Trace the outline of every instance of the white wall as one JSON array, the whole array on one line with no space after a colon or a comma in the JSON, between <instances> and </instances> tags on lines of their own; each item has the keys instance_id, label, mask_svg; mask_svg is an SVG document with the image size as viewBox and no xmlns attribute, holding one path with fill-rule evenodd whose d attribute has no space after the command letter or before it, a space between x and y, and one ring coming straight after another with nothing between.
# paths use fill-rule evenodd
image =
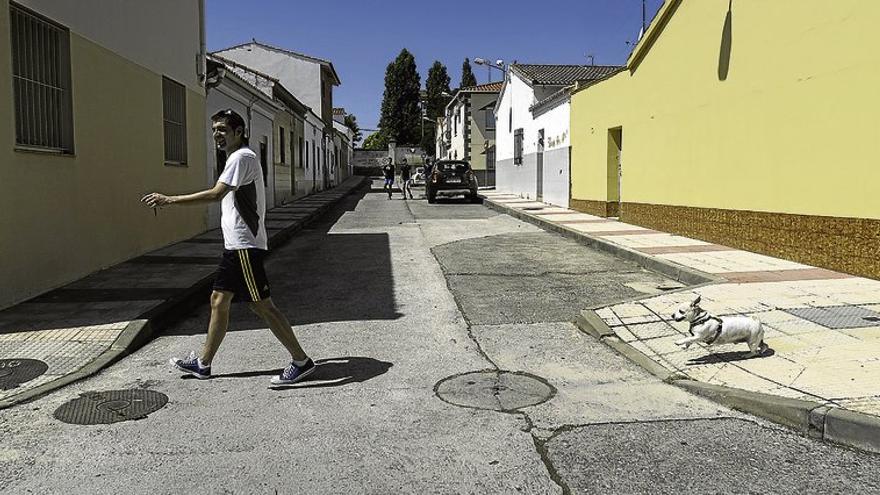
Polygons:
<instances>
[{"instance_id":1,"label":"white wall","mask_svg":"<svg viewBox=\"0 0 880 495\"><path fill-rule=\"evenodd\" d=\"M279 79L283 86L313 111L320 114L322 108L321 103L321 63L308 61L286 53L252 44L244 46L216 52L220 56L237 62Z\"/></svg>"},{"instance_id":2,"label":"white wall","mask_svg":"<svg viewBox=\"0 0 880 495\"><path fill-rule=\"evenodd\" d=\"M514 148L513 131L519 128L523 128L523 155L536 152L536 136L534 130L532 115L528 108L536 102L533 89L515 74L508 72L510 79L501 97L496 114L496 161L506 160L514 158ZM509 125L509 110L513 108L513 122L512 129Z\"/></svg>"},{"instance_id":3,"label":"white wall","mask_svg":"<svg viewBox=\"0 0 880 495\"><path fill-rule=\"evenodd\" d=\"M65 26L72 32L101 46L158 74L163 74L194 91L204 95L197 76L197 57L200 45L199 0L64 0L15 0L20 4ZM1 44L7 47L8 39Z\"/></svg>"},{"instance_id":4,"label":"white wall","mask_svg":"<svg viewBox=\"0 0 880 495\"><path fill-rule=\"evenodd\" d=\"M210 117L220 110L231 108L244 117L247 124L248 114L247 109L249 104L254 98L253 94L249 93L234 82L224 79L222 83L208 92L206 105L207 137L208 145L206 179L207 185L213 186L218 179L215 148L212 135ZM259 144L262 137L266 137L268 146L267 173L268 186L265 187L267 208L271 208L274 204L273 141L273 121L276 110L263 102L252 103L251 119L249 125L250 141L250 148L259 156ZM212 204L209 208L209 228L219 228L219 204Z\"/></svg>"},{"instance_id":5,"label":"white wall","mask_svg":"<svg viewBox=\"0 0 880 495\"><path fill-rule=\"evenodd\" d=\"M566 97L548 108L543 108L534 114L533 126L535 130L535 141L540 129L544 129L543 184L542 201L568 208L570 179L569 151L570 137L570 97Z\"/></svg>"},{"instance_id":6,"label":"white wall","mask_svg":"<svg viewBox=\"0 0 880 495\"><path fill-rule=\"evenodd\" d=\"M450 107L451 111L451 119L449 123L449 128L451 132L451 141L450 148L447 154L450 158L464 160L465 154L465 129L466 125L465 112L465 106L463 101L460 99L454 101L454 105Z\"/></svg>"}]
</instances>

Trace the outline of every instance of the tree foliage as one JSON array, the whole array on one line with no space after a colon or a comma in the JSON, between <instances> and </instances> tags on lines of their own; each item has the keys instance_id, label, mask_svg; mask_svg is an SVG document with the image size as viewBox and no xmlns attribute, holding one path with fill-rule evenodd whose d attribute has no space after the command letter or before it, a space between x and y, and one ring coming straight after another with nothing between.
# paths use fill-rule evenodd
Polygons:
<instances>
[{"instance_id":1,"label":"tree foliage","mask_svg":"<svg viewBox=\"0 0 880 495\"><path fill-rule=\"evenodd\" d=\"M387 136L380 130L373 133L368 136L364 141L363 148L369 150L387 150L388 140Z\"/></svg>"},{"instance_id":2,"label":"tree foliage","mask_svg":"<svg viewBox=\"0 0 880 495\"><path fill-rule=\"evenodd\" d=\"M473 72L468 58L465 59L462 66L462 70L461 81L459 87L460 88L468 87L477 85L477 80Z\"/></svg>"},{"instance_id":3,"label":"tree foliage","mask_svg":"<svg viewBox=\"0 0 880 495\"><path fill-rule=\"evenodd\" d=\"M446 105L449 101L449 96L443 96L443 93L450 94L451 90L449 85L451 80L448 74L447 69L441 62L435 61L428 72L426 82L425 109L425 116L430 120L424 122L425 128L424 136L421 143L422 148L428 154L433 156L435 152L435 147L436 119L443 115Z\"/></svg>"},{"instance_id":4,"label":"tree foliage","mask_svg":"<svg viewBox=\"0 0 880 495\"><path fill-rule=\"evenodd\" d=\"M379 126L383 134L389 139L393 139L402 144L413 144L420 141L420 121L421 117L419 105L421 83L414 57L409 51L404 48L393 62L387 65L385 77L385 87L381 109L381 115Z\"/></svg>"},{"instance_id":5,"label":"tree foliage","mask_svg":"<svg viewBox=\"0 0 880 495\"><path fill-rule=\"evenodd\" d=\"M361 131L357 122L356 116L352 114L346 114L344 117L344 125L352 131L353 135L353 144L355 144L362 140L362 135Z\"/></svg>"}]
</instances>

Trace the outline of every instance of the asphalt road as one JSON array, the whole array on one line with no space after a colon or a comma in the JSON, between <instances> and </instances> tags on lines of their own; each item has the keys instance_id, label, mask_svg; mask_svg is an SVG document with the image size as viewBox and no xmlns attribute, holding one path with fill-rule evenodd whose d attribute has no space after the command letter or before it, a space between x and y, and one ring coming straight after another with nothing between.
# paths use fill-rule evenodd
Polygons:
<instances>
[{"instance_id":1,"label":"asphalt road","mask_svg":"<svg viewBox=\"0 0 880 495\"><path fill-rule=\"evenodd\" d=\"M207 304L197 309L148 345L102 373L33 402L0 411L0 493L10 493L630 493L877 493L880 457L823 444L706 401L660 381L579 331L571 322L581 308L656 292L667 279L467 201L445 200L433 205L376 192L348 199L320 223L274 252L267 265L276 304L289 316L306 350L321 364L312 380L290 387L272 387L268 379L286 363L285 352L258 318L236 304L229 333L213 363L215 378L204 381L182 378L166 366L167 359L201 347L207 322ZM168 395L169 404L142 420L90 426L68 425L52 417L58 407L85 392L144 388Z\"/></svg>"}]
</instances>

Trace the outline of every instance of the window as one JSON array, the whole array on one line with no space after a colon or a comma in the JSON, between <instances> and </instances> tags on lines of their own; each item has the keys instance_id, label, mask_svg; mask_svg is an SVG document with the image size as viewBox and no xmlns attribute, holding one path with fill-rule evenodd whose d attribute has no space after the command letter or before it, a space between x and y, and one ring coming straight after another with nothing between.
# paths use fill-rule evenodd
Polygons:
<instances>
[{"instance_id":1,"label":"window","mask_svg":"<svg viewBox=\"0 0 880 495\"><path fill-rule=\"evenodd\" d=\"M495 146L490 146L486 153L486 160L487 170L495 170Z\"/></svg>"},{"instance_id":2,"label":"window","mask_svg":"<svg viewBox=\"0 0 880 495\"><path fill-rule=\"evenodd\" d=\"M521 165L523 160L522 154L523 152L523 129L519 127L514 133L514 164Z\"/></svg>"},{"instance_id":3,"label":"window","mask_svg":"<svg viewBox=\"0 0 880 495\"><path fill-rule=\"evenodd\" d=\"M264 186L268 186L268 170L267 166L268 144L267 136L263 136L260 141L259 145L260 151L260 162L263 175Z\"/></svg>"},{"instance_id":4,"label":"window","mask_svg":"<svg viewBox=\"0 0 880 495\"><path fill-rule=\"evenodd\" d=\"M512 124L512 106L509 110L509 132L511 132L513 131Z\"/></svg>"},{"instance_id":5,"label":"window","mask_svg":"<svg viewBox=\"0 0 880 495\"><path fill-rule=\"evenodd\" d=\"M485 111L485 126L487 130L495 128L495 121L494 110L491 108L486 108Z\"/></svg>"},{"instance_id":6,"label":"window","mask_svg":"<svg viewBox=\"0 0 880 495\"><path fill-rule=\"evenodd\" d=\"M305 158L304 162L307 169L309 168L309 152L308 143L306 143L304 147Z\"/></svg>"},{"instance_id":7,"label":"window","mask_svg":"<svg viewBox=\"0 0 880 495\"><path fill-rule=\"evenodd\" d=\"M14 92L14 108L16 127L16 145L69 154L73 153L69 40L69 30L13 4L10 7L10 24L12 56L12 68Z\"/></svg>"},{"instance_id":8,"label":"window","mask_svg":"<svg viewBox=\"0 0 880 495\"><path fill-rule=\"evenodd\" d=\"M163 103L164 137L165 159L166 163L183 164L187 163L186 114L186 96L184 86L166 77L163 77Z\"/></svg>"},{"instance_id":9,"label":"window","mask_svg":"<svg viewBox=\"0 0 880 495\"><path fill-rule=\"evenodd\" d=\"M296 156L295 151L296 142L293 130L290 130L289 133L290 158L290 162L292 166L294 165L295 157Z\"/></svg>"},{"instance_id":10,"label":"window","mask_svg":"<svg viewBox=\"0 0 880 495\"><path fill-rule=\"evenodd\" d=\"M304 140L301 136L298 140L298 152L299 163L298 161L299 168L303 168L304 166L304 160L303 151L304 143L303 145Z\"/></svg>"},{"instance_id":11,"label":"window","mask_svg":"<svg viewBox=\"0 0 880 495\"><path fill-rule=\"evenodd\" d=\"M285 134L285 129L279 126L279 141L280 159L280 163L283 164L286 162L286 157Z\"/></svg>"}]
</instances>

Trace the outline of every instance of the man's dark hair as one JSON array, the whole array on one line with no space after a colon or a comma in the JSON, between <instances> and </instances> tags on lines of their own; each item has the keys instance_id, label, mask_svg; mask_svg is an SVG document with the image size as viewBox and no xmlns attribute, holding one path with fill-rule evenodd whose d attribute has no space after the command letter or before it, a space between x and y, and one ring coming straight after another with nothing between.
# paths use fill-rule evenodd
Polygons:
<instances>
[{"instance_id":1,"label":"man's dark hair","mask_svg":"<svg viewBox=\"0 0 880 495\"><path fill-rule=\"evenodd\" d=\"M223 119L226 123L233 131L241 126L242 132L242 142L244 145L248 145L248 133L243 117L230 108L216 113L211 117L212 123Z\"/></svg>"}]
</instances>

